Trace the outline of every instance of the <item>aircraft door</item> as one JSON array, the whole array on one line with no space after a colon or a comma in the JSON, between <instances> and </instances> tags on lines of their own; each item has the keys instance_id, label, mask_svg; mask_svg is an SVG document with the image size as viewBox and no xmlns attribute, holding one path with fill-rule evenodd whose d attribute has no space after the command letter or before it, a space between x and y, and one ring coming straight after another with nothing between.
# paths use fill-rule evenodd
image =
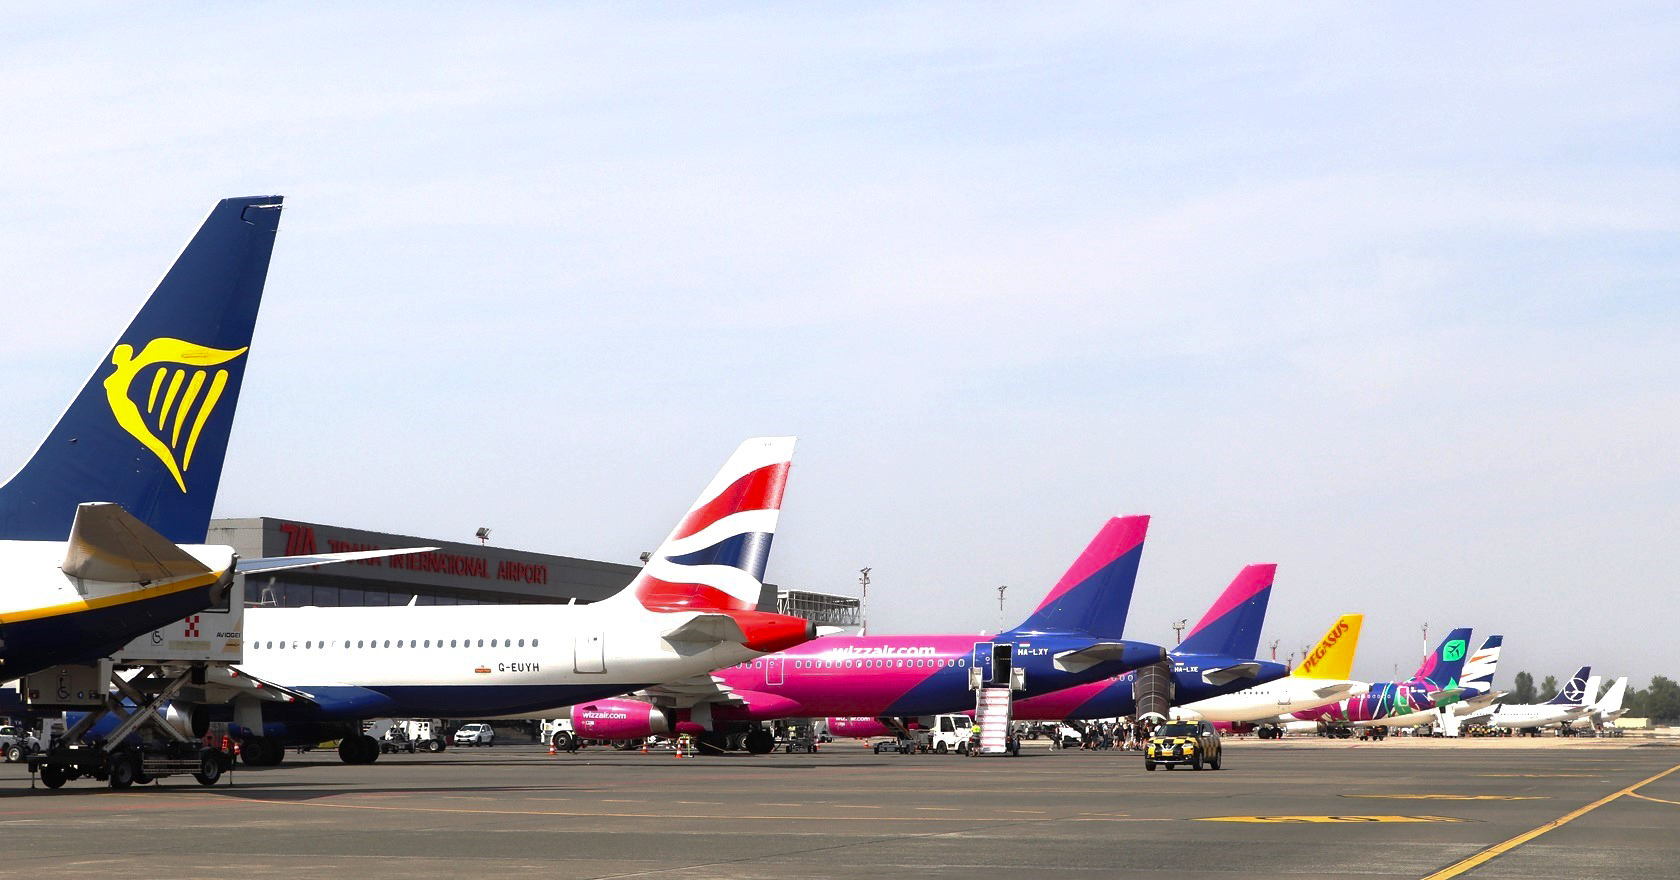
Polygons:
<instances>
[{"instance_id":1,"label":"aircraft door","mask_svg":"<svg viewBox=\"0 0 1680 880\"><path fill-rule=\"evenodd\" d=\"M604 654L604 633L585 633L575 637L575 673L606 673Z\"/></svg>"},{"instance_id":2,"label":"aircraft door","mask_svg":"<svg viewBox=\"0 0 1680 880\"><path fill-rule=\"evenodd\" d=\"M979 675L982 681L990 681L993 655L991 642L975 643L973 648L972 661L972 668L979 671Z\"/></svg>"},{"instance_id":3,"label":"aircraft door","mask_svg":"<svg viewBox=\"0 0 1680 880\"><path fill-rule=\"evenodd\" d=\"M767 685L778 686L784 684L784 658L779 655L771 655L766 657L765 668L765 680Z\"/></svg>"}]
</instances>

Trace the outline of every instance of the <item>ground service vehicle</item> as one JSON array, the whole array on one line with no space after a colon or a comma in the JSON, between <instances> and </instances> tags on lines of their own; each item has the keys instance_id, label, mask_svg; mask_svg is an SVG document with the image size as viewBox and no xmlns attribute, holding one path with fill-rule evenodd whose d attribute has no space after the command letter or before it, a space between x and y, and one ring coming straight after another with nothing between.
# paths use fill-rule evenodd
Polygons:
<instances>
[{"instance_id":1,"label":"ground service vehicle","mask_svg":"<svg viewBox=\"0 0 1680 880\"><path fill-rule=\"evenodd\" d=\"M463 726L455 732L453 739L456 746L493 746L494 738L494 731L488 723L470 723Z\"/></svg>"},{"instance_id":2,"label":"ground service vehicle","mask_svg":"<svg viewBox=\"0 0 1680 880\"><path fill-rule=\"evenodd\" d=\"M1145 770L1153 771L1158 763L1169 767L1186 763L1198 771L1206 765L1217 771L1222 768L1222 741L1219 733L1212 723L1205 721L1193 722L1170 722L1159 728L1148 740L1145 749Z\"/></svg>"},{"instance_id":3,"label":"ground service vehicle","mask_svg":"<svg viewBox=\"0 0 1680 880\"><path fill-rule=\"evenodd\" d=\"M20 762L29 754L39 749L39 743L35 736L26 729L10 725L0 726L0 760L7 762Z\"/></svg>"}]
</instances>

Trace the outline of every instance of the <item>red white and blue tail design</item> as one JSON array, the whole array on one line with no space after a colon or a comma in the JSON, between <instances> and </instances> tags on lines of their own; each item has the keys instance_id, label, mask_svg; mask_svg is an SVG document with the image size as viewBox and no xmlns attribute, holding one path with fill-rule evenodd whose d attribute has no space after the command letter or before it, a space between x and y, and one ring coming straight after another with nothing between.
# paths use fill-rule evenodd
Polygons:
<instances>
[{"instance_id":1,"label":"red white and blue tail design","mask_svg":"<svg viewBox=\"0 0 1680 880\"><path fill-rule=\"evenodd\" d=\"M752 438L741 444L624 592L652 611L745 611L757 608L795 442L793 437Z\"/></svg>"}]
</instances>

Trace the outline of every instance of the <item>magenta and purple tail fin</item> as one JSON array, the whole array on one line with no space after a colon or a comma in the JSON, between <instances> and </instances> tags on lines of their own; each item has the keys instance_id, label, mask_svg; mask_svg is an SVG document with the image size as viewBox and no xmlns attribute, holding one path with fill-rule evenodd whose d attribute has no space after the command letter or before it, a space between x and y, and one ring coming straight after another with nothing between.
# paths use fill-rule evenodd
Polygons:
<instances>
[{"instance_id":1,"label":"magenta and purple tail fin","mask_svg":"<svg viewBox=\"0 0 1680 880\"><path fill-rule=\"evenodd\" d=\"M1248 659L1257 656L1260 637L1277 566L1273 564L1252 564L1243 569L1173 652L1205 654Z\"/></svg>"},{"instance_id":2,"label":"magenta and purple tail fin","mask_svg":"<svg viewBox=\"0 0 1680 880\"><path fill-rule=\"evenodd\" d=\"M1149 520L1149 516L1127 516L1110 519L1032 614L1016 628L1014 632L1076 632L1105 637L1122 637L1131 601Z\"/></svg>"},{"instance_id":3,"label":"magenta and purple tail fin","mask_svg":"<svg viewBox=\"0 0 1680 880\"><path fill-rule=\"evenodd\" d=\"M1455 628L1425 660L1413 677L1414 681L1428 680L1441 690L1459 687L1468 652L1467 645L1472 633L1471 628Z\"/></svg>"}]
</instances>

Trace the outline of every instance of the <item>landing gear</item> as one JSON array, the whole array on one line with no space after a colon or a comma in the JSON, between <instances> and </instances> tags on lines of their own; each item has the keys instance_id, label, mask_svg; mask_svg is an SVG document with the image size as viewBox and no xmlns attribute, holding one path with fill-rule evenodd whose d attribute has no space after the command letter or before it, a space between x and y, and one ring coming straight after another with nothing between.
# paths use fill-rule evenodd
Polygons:
<instances>
[{"instance_id":1,"label":"landing gear","mask_svg":"<svg viewBox=\"0 0 1680 880\"><path fill-rule=\"evenodd\" d=\"M727 752L729 743L727 735L714 731L708 731L699 735L696 753L703 755L718 755Z\"/></svg>"},{"instance_id":2,"label":"landing gear","mask_svg":"<svg viewBox=\"0 0 1680 880\"><path fill-rule=\"evenodd\" d=\"M347 764L361 765L374 763L378 759L380 752L378 743L373 737L359 734L352 734L341 739L338 748L338 753L342 761Z\"/></svg>"},{"instance_id":3,"label":"landing gear","mask_svg":"<svg viewBox=\"0 0 1680 880\"><path fill-rule=\"evenodd\" d=\"M284 748L272 737L246 737L241 744L241 756L244 763L251 767L280 765L284 758Z\"/></svg>"},{"instance_id":4,"label":"landing gear","mask_svg":"<svg viewBox=\"0 0 1680 880\"><path fill-rule=\"evenodd\" d=\"M744 738L744 749L751 754L767 754L775 748L775 737L772 732L761 728L747 733Z\"/></svg>"}]
</instances>

